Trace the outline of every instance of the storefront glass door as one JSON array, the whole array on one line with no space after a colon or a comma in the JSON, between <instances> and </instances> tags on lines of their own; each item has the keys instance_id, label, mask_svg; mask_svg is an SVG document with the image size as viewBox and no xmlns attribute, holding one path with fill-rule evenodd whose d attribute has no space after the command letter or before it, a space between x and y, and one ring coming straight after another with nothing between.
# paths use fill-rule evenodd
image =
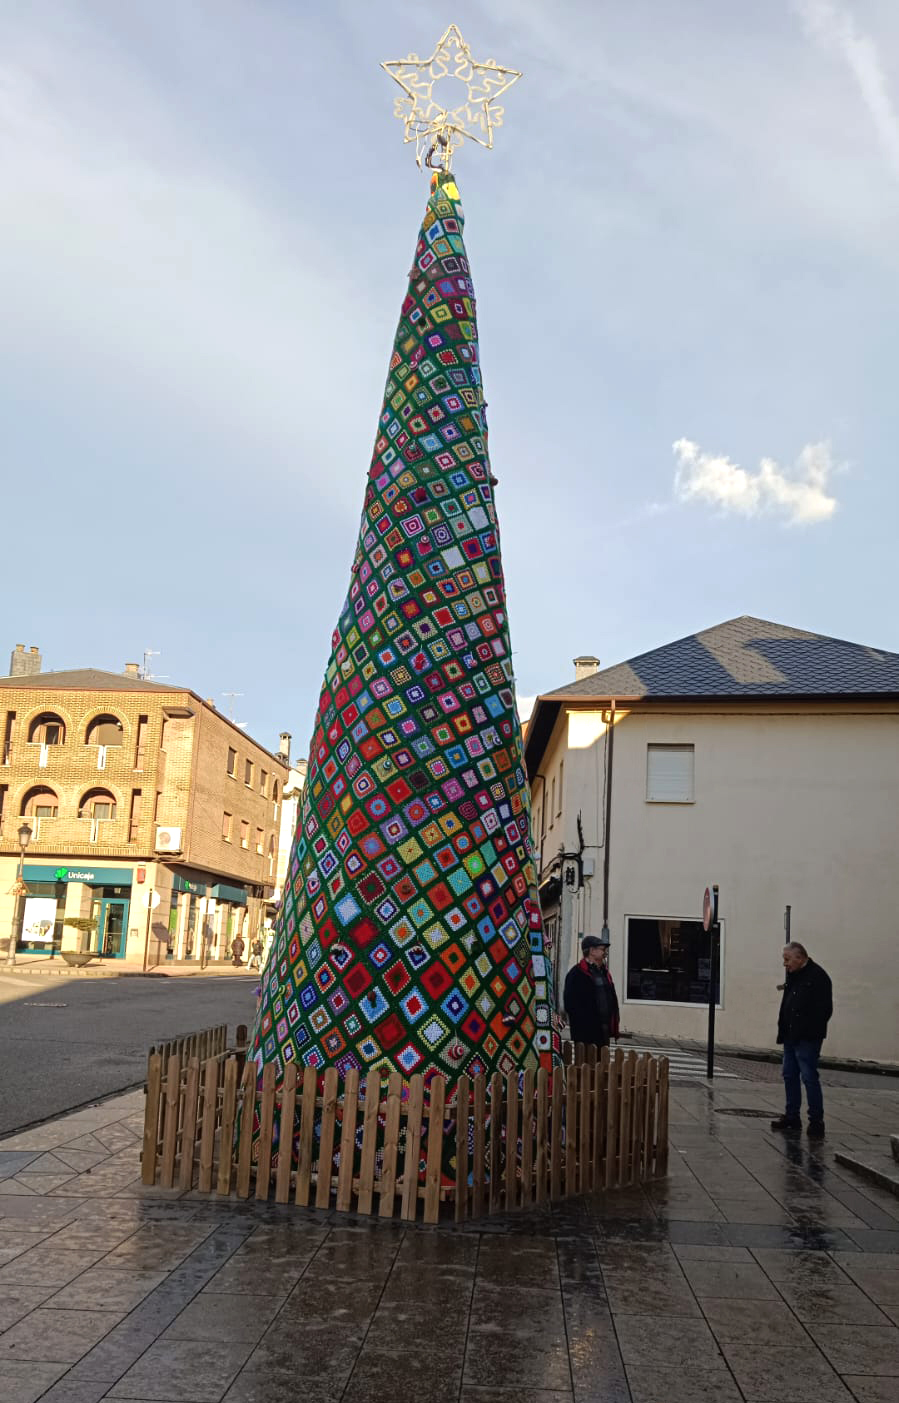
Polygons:
<instances>
[{"instance_id":1,"label":"storefront glass door","mask_svg":"<svg viewBox=\"0 0 899 1403\"><path fill-rule=\"evenodd\" d=\"M103 897L95 900L93 904L93 914L98 923L95 935L97 952L103 956L117 958L124 957L127 932L127 917L129 904L127 900Z\"/></svg>"}]
</instances>

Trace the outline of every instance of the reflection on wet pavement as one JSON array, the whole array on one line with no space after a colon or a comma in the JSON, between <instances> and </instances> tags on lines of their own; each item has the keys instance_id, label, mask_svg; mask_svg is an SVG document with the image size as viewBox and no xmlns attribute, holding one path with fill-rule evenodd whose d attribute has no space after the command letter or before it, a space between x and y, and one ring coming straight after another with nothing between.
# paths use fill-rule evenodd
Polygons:
<instances>
[{"instance_id":1,"label":"reflection on wet pavement","mask_svg":"<svg viewBox=\"0 0 899 1403\"><path fill-rule=\"evenodd\" d=\"M437 1230L139 1188L136 1171L141 1105L129 1096L0 1143L0 1395L5 1403L98 1403L101 1398L172 1403L507 1403L830 1403L830 1399L876 1403L899 1398L899 1199L837 1164L835 1151L880 1146L899 1125L899 1085L827 1087L827 1141L782 1138L767 1128L783 1093L775 1082L734 1080L672 1088L670 1176L665 1182L561 1203L554 1209Z\"/></svg>"}]
</instances>

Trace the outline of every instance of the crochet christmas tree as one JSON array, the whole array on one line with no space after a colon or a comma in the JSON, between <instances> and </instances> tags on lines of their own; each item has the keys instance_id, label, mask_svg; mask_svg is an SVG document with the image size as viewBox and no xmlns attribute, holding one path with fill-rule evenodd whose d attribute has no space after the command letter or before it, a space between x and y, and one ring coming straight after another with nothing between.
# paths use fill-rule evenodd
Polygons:
<instances>
[{"instance_id":1,"label":"crochet christmas tree","mask_svg":"<svg viewBox=\"0 0 899 1403\"><path fill-rule=\"evenodd\" d=\"M552 1043L546 967L531 848L529 799L515 702L504 584L485 421L473 290L463 238L463 211L452 174L435 172L396 333L347 598L338 621L318 706L308 772L272 949L265 972L251 1047L258 1069L273 1062L279 1079L289 1060L319 1068L410 1075L504 1074L550 1060Z\"/></svg>"}]
</instances>

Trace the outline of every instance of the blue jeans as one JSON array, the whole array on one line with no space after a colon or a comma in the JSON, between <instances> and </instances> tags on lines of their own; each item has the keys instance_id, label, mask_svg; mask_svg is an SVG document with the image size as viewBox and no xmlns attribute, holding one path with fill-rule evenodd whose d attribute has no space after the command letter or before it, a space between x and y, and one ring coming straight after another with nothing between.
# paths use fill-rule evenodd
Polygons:
<instances>
[{"instance_id":1,"label":"blue jeans","mask_svg":"<svg viewBox=\"0 0 899 1403\"><path fill-rule=\"evenodd\" d=\"M785 1085L786 1101L785 1115L789 1119L799 1120L801 1107L801 1084L805 1085L809 1121L823 1121L824 1116L822 1091L818 1073L818 1062L822 1041L813 1041L785 1042L783 1046L783 1061L782 1072Z\"/></svg>"}]
</instances>

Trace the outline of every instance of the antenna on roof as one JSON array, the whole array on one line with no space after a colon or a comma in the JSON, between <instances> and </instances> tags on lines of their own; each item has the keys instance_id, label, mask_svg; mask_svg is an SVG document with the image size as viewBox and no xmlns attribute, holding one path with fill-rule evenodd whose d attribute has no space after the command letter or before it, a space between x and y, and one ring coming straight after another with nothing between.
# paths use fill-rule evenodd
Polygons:
<instances>
[{"instance_id":1,"label":"antenna on roof","mask_svg":"<svg viewBox=\"0 0 899 1403\"><path fill-rule=\"evenodd\" d=\"M143 663L141 668L140 675L143 680L166 680L167 675L163 675L153 674L150 670L152 656L160 656L160 650L144 649L143 656Z\"/></svg>"},{"instance_id":2,"label":"antenna on roof","mask_svg":"<svg viewBox=\"0 0 899 1403\"><path fill-rule=\"evenodd\" d=\"M229 699L228 719L240 729L245 729L248 723L244 722L236 722L234 715L234 699L242 696L245 694L235 691L227 691L221 694Z\"/></svg>"}]
</instances>

